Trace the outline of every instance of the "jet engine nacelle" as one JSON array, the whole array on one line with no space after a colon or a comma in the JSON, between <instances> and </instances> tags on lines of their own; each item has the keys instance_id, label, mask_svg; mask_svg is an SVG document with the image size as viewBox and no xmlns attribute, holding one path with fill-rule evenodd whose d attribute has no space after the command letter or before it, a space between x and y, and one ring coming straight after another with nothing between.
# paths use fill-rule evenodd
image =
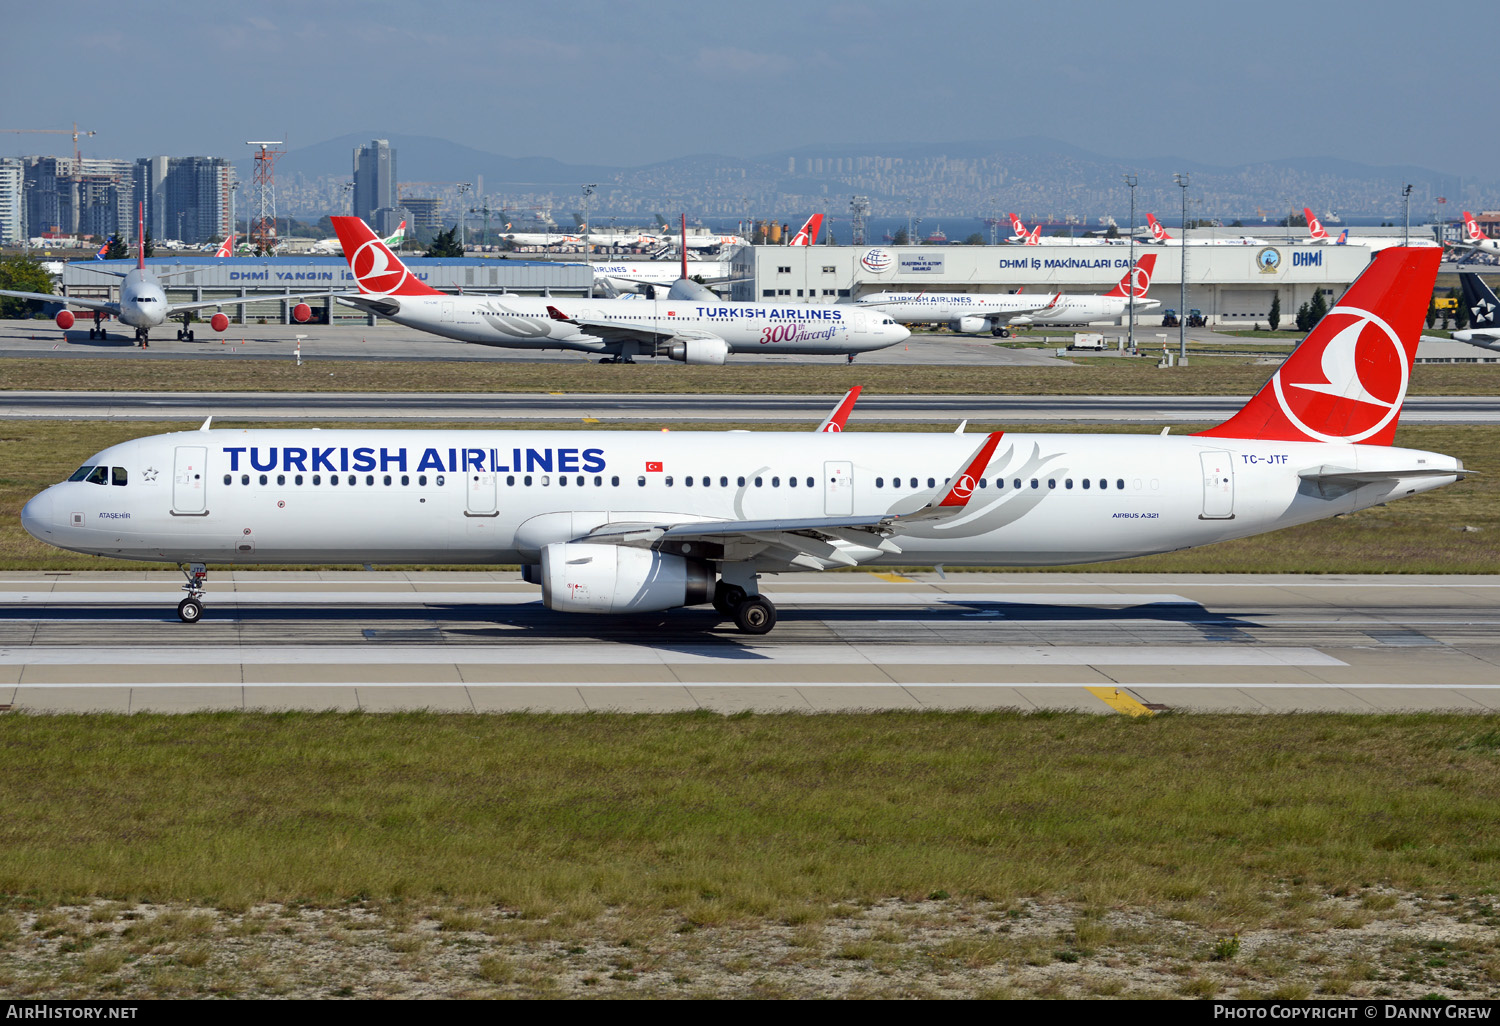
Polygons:
<instances>
[{"instance_id":1,"label":"jet engine nacelle","mask_svg":"<svg viewBox=\"0 0 1500 1026\"><path fill-rule=\"evenodd\" d=\"M541 577L543 603L551 610L584 613L619 613L656 611L705 603L711 600L715 576L706 562L640 548L590 543L555 543L542 548Z\"/></svg>"},{"instance_id":2,"label":"jet engine nacelle","mask_svg":"<svg viewBox=\"0 0 1500 1026\"><path fill-rule=\"evenodd\" d=\"M984 330L987 322L985 318L977 316L964 316L950 322L949 326L952 331L968 334L977 334Z\"/></svg>"},{"instance_id":3,"label":"jet engine nacelle","mask_svg":"<svg viewBox=\"0 0 1500 1026\"><path fill-rule=\"evenodd\" d=\"M298 303L293 308L291 313L293 319L299 323L306 323L311 319L312 311L309 305L305 303Z\"/></svg>"},{"instance_id":4,"label":"jet engine nacelle","mask_svg":"<svg viewBox=\"0 0 1500 1026\"><path fill-rule=\"evenodd\" d=\"M671 344L668 349L668 358L691 365L723 365L726 361L729 351L728 345L723 339L689 339Z\"/></svg>"},{"instance_id":5,"label":"jet engine nacelle","mask_svg":"<svg viewBox=\"0 0 1500 1026\"><path fill-rule=\"evenodd\" d=\"M209 323L212 329L216 332L222 332L226 331L229 325L229 319L224 313L218 312L212 316Z\"/></svg>"},{"instance_id":6,"label":"jet engine nacelle","mask_svg":"<svg viewBox=\"0 0 1500 1026\"><path fill-rule=\"evenodd\" d=\"M70 329L74 326L76 319L74 314L70 310L63 309L58 312L55 317L56 323L60 329L66 330Z\"/></svg>"}]
</instances>

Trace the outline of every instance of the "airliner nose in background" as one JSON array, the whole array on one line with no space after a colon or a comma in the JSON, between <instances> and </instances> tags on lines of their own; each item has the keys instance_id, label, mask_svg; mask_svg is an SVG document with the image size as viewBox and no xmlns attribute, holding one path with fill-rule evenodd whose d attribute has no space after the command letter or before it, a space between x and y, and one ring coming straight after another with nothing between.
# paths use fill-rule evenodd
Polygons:
<instances>
[{"instance_id":1,"label":"airliner nose in background","mask_svg":"<svg viewBox=\"0 0 1500 1026\"><path fill-rule=\"evenodd\" d=\"M854 309L844 305L738 303L700 298L627 300L448 295L426 285L357 217L340 216L331 218L361 294L340 299L406 326L457 341L509 348L571 350L599 354L608 362L634 362L635 356L659 356L690 364L723 364L730 355L850 355L889 347L907 339L911 333L882 312Z\"/></svg>"}]
</instances>

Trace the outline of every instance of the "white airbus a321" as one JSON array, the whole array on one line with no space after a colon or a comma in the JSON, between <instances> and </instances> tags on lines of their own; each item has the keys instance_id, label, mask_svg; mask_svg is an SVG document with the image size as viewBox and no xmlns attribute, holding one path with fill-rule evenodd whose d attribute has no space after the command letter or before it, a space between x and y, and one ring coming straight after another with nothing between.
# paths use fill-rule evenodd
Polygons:
<instances>
[{"instance_id":1,"label":"white airbus a321","mask_svg":"<svg viewBox=\"0 0 1500 1026\"><path fill-rule=\"evenodd\" d=\"M1441 253L1433 248L1382 251L1246 407L1225 423L1197 435L807 433L300 429L208 430L152 436L115 445L86 459L69 480L46 489L23 507L22 524L37 539L81 553L181 564L189 577L179 614L188 623L201 617L206 564L444 563L521 564L548 608L558 611L627 614L709 603L750 634L770 631L777 613L759 589L760 575L793 570L889 565L1036 565L1086 563L1182 549L1301 524L1424 492L1462 479L1464 467L1452 456L1391 446Z\"/></svg>"}]
</instances>

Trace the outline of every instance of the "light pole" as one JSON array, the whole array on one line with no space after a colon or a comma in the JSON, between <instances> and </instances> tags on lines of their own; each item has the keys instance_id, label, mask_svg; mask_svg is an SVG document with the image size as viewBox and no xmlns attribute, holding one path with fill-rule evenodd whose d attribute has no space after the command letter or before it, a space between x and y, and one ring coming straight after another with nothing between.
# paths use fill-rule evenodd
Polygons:
<instances>
[{"instance_id":1,"label":"light pole","mask_svg":"<svg viewBox=\"0 0 1500 1026\"><path fill-rule=\"evenodd\" d=\"M1402 192L1405 205L1405 218L1404 237L1403 246L1409 246L1410 218L1410 196L1413 190L1413 184L1406 184Z\"/></svg>"},{"instance_id":2,"label":"light pole","mask_svg":"<svg viewBox=\"0 0 1500 1026\"><path fill-rule=\"evenodd\" d=\"M1134 325L1135 287L1136 282L1134 248L1135 214L1134 191L1138 183L1138 176L1134 174L1124 174L1123 179L1130 191L1130 213L1129 244L1130 248L1129 271L1129 287L1127 291L1129 297L1128 316L1128 330L1127 343L1130 349L1134 350Z\"/></svg>"},{"instance_id":3,"label":"light pole","mask_svg":"<svg viewBox=\"0 0 1500 1026\"><path fill-rule=\"evenodd\" d=\"M470 191L471 187L468 183L463 183L458 186L459 192L460 214L459 223L461 252L466 252L466 224L467 216L465 212L466 206L463 197Z\"/></svg>"},{"instance_id":4,"label":"light pole","mask_svg":"<svg viewBox=\"0 0 1500 1026\"><path fill-rule=\"evenodd\" d=\"M584 259L587 260L590 252L591 221L589 211L591 198L597 187L596 183L582 184L582 205L584 236Z\"/></svg>"},{"instance_id":5,"label":"light pole","mask_svg":"<svg viewBox=\"0 0 1500 1026\"><path fill-rule=\"evenodd\" d=\"M349 205L349 211L352 216L354 214L352 194L355 184L353 181L345 181L342 186L343 190L343 198Z\"/></svg>"},{"instance_id":6,"label":"light pole","mask_svg":"<svg viewBox=\"0 0 1500 1026\"><path fill-rule=\"evenodd\" d=\"M1174 173L1174 180L1182 191L1182 215L1181 219L1182 241L1180 248L1180 293L1179 320L1179 365L1186 365L1186 338L1185 334L1187 315L1186 299L1188 243L1186 217L1187 190L1190 172Z\"/></svg>"}]
</instances>

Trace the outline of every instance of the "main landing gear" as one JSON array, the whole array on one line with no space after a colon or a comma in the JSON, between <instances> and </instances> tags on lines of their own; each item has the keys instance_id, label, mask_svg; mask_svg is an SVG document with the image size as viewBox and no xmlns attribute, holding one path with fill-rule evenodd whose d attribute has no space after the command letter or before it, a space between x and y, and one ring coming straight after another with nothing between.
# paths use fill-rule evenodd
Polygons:
<instances>
[{"instance_id":1,"label":"main landing gear","mask_svg":"<svg viewBox=\"0 0 1500 1026\"><path fill-rule=\"evenodd\" d=\"M1011 338L1011 331L1007 328L997 326L997 327L992 328L992 335L1001 338Z\"/></svg>"},{"instance_id":2,"label":"main landing gear","mask_svg":"<svg viewBox=\"0 0 1500 1026\"><path fill-rule=\"evenodd\" d=\"M733 619L740 632L756 635L766 634L775 626L777 615L775 605L761 595L749 595L739 586L721 581L716 584L713 599L714 608L724 617Z\"/></svg>"},{"instance_id":3,"label":"main landing gear","mask_svg":"<svg viewBox=\"0 0 1500 1026\"><path fill-rule=\"evenodd\" d=\"M203 615L203 602L207 574L206 565L196 563L180 568L188 580L182 588L188 592L188 597L179 602L178 611L179 618L185 623L197 623Z\"/></svg>"},{"instance_id":4,"label":"main landing gear","mask_svg":"<svg viewBox=\"0 0 1500 1026\"><path fill-rule=\"evenodd\" d=\"M628 356L622 357L616 356L601 358L597 363L604 364L617 364L621 363L633 365L635 362L633 358Z\"/></svg>"}]
</instances>

